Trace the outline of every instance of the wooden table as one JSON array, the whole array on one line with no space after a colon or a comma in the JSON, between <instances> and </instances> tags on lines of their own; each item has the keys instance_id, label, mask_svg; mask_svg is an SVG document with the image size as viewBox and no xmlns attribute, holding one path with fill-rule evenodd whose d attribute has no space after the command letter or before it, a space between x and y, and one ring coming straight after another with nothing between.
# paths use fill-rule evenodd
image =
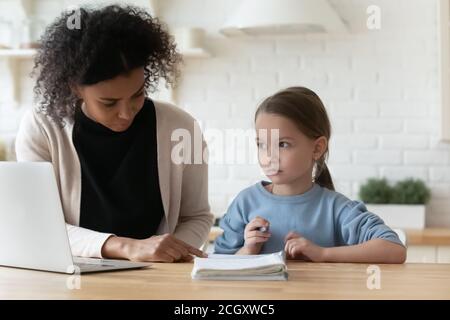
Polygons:
<instances>
[{"instance_id":1,"label":"wooden table","mask_svg":"<svg viewBox=\"0 0 450 320\"><path fill-rule=\"evenodd\" d=\"M450 228L425 228L427 229L409 230L405 230L406 235L408 243L408 245L433 245L450 246Z\"/></svg>"},{"instance_id":2,"label":"wooden table","mask_svg":"<svg viewBox=\"0 0 450 320\"><path fill-rule=\"evenodd\" d=\"M450 299L450 264L425 264L379 265L381 272L381 289L367 289L367 264L323 264L299 262L288 262L289 281L195 281L190 278L192 263L154 264L148 269L83 275L81 277L81 290L68 290L67 283L75 283L68 275L0 267L0 299L272 299L444 299Z\"/></svg>"}]
</instances>

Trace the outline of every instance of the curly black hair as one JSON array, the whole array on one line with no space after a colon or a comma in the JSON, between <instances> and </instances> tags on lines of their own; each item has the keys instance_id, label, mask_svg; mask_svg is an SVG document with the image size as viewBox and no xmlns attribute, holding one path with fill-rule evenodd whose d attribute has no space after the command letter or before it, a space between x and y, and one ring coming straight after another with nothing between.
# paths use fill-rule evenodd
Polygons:
<instances>
[{"instance_id":1,"label":"curly black hair","mask_svg":"<svg viewBox=\"0 0 450 320\"><path fill-rule=\"evenodd\" d=\"M52 24L47 27L40 41L40 47L34 62L33 75L37 75L34 92L41 111L63 127L66 118L73 118L76 110L80 105L80 98L72 91L73 85L89 85L112 78L138 67L144 67L145 75L145 87L146 91L154 92L161 78L165 79L167 85L173 85L178 77L178 67L181 57L176 48L173 37L167 32L165 25L144 10L133 6L110 5L99 9L91 9L87 7L78 8L80 25L70 29L68 22L70 18L73 22L74 11L63 12Z\"/></svg>"}]
</instances>

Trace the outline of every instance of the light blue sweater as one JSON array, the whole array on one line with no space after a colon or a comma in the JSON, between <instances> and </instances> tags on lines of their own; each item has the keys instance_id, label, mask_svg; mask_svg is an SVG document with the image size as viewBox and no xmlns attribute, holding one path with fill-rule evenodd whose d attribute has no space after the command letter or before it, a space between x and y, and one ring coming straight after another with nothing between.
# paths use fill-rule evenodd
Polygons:
<instances>
[{"instance_id":1,"label":"light blue sweater","mask_svg":"<svg viewBox=\"0 0 450 320\"><path fill-rule=\"evenodd\" d=\"M227 212L221 220L219 225L225 232L215 240L215 253L233 254L244 245L244 230L246 225L257 216L261 216L270 222L271 237L263 246L261 253L273 253L284 249L284 238L291 231L298 233L319 246L330 247L360 244L372 239L378 238L402 244L395 232L384 224L383 220L376 215L367 211L366 206L361 202L351 200L341 194L315 184L312 188L303 194L292 196L281 196L270 193L263 187L269 183L262 181L240 192L231 204Z\"/></svg>"}]
</instances>

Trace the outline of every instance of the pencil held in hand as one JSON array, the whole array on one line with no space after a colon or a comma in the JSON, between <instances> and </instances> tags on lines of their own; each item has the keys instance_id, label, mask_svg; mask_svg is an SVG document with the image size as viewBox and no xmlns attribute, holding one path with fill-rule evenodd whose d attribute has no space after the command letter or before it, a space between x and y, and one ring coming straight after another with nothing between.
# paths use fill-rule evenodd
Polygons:
<instances>
[{"instance_id":1,"label":"pencil held in hand","mask_svg":"<svg viewBox=\"0 0 450 320\"><path fill-rule=\"evenodd\" d=\"M247 250L247 254L258 254L260 251L264 242L266 242L271 236L269 229L270 222L261 217L257 216L248 223L245 228L244 233L244 245Z\"/></svg>"}]
</instances>

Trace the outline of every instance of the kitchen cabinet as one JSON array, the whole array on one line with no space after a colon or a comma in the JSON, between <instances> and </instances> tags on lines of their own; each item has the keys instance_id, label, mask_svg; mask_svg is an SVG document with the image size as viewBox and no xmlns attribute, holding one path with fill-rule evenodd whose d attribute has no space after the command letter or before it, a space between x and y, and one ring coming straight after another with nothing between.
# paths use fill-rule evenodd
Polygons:
<instances>
[{"instance_id":1,"label":"kitchen cabinet","mask_svg":"<svg viewBox=\"0 0 450 320\"><path fill-rule=\"evenodd\" d=\"M432 228L427 229L409 230L405 230L408 248L408 252L407 263L450 263L450 229Z\"/></svg>"},{"instance_id":2,"label":"kitchen cabinet","mask_svg":"<svg viewBox=\"0 0 450 320\"><path fill-rule=\"evenodd\" d=\"M12 92L10 93L11 99L16 105L20 105L20 91L21 93L20 82L21 72L19 67L22 60L28 60L33 59L36 53L36 49L22 48L14 46L11 48L4 48L0 49L0 59L7 59L8 77L12 84ZM11 9L13 15L17 15L26 20L34 15L35 7L38 3L37 0L18 0ZM184 48L180 51L184 59L205 59L211 57L211 55L208 51L201 47L197 47L195 48ZM176 96L174 90L166 87L163 80L157 91L151 96L156 99L176 103ZM148 0L148 10L154 15L158 15L158 0ZM28 74L32 70L27 70Z\"/></svg>"},{"instance_id":3,"label":"kitchen cabinet","mask_svg":"<svg viewBox=\"0 0 450 320\"><path fill-rule=\"evenodd\" d=\"M441 110L441 139L444 141L450 142L450 29L450 0L439 0L438 11L438 28L439 42L438 46L439 58L439 86Z\"/></svg>"}]
</instances>

